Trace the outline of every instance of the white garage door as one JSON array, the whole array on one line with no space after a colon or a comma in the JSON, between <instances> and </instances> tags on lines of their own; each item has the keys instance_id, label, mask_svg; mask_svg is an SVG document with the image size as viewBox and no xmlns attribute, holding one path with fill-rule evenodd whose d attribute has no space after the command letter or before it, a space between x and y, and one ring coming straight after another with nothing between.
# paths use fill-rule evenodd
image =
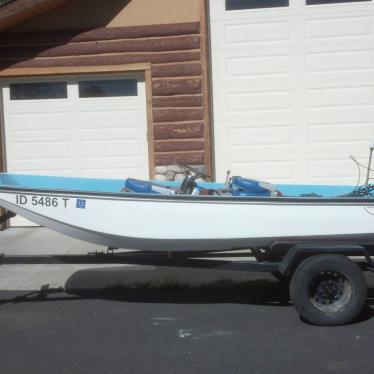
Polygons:
<instances>
[{"instance_id":1,"label":"white garage door","mask_svg":"<svg viewBox=\"0 0 374 374\"><path fill-rule=\"evenodd\" d=\"M374 1L310 0L210 0L215 150L217 179L223 179L228 168L235 174L277 182L352 183L357 182L357 169L348 156L352 154L364 161L367 156L369 143L374 140Z\"/></svg>"},{"instance_id":2,"label":"white garage door","mask_svg":"<svg viewBox=\"0 0 374 374\"><path fill-rule=\"evenodd\" d=\"M112 178L124 178L128 177L149 178L145 87L144 78L132 74L132 76L121 76L58 78L31 81L17 80L3 84L3 94L7 171L11 172L31 174Z\"/></svg>"}]
</instances>

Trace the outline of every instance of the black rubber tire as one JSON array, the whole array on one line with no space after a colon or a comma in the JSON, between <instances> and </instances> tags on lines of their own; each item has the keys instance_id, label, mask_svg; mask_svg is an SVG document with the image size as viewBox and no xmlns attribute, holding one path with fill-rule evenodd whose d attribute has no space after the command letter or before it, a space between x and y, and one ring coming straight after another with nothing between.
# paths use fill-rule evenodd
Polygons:
<instances>
[{"instance_id":1,"label":"black rubber tire","mask_svg":"<svg viewBox=\"0 0 374 374\"><path fill-rule=\"evenodd\" d=\"M367 290L367 284L363 273L359 266L345 256L333 254L334 255L316 255L303 260L297 268L292 277L290 284L290 291L291 299L296 309L304 320L316 325L341 325L351 322L362 310L366 300ZM311 290L322 284L321 274L339 274L344 280L344 292L348 295L341 306L338 305L336 310L326 310L330 306L318 305L316 307L315 292Z\"/></svg>"}]
</instances>

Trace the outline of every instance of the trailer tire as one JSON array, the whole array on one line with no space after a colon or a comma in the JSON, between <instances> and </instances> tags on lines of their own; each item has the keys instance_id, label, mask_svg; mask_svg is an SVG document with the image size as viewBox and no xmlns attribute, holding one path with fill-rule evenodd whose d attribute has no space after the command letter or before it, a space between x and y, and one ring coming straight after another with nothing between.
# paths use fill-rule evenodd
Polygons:
<instances>
[{"instance_id":1,"label":"trailer tire","mask_svg":"<svg viewBox=\"0 0 374 374\"><path fill-rule=\"evenodd\" d=\"M316 255L303 260L297 268L292 277L290 284L290 295L295 307L303 319L313 324L320 325L339 325L351 322L362 310L366 300L367 288L367 284L363 273L359 266L345 256L334 254L332 255Z\"/></svg>"}]
</instances>

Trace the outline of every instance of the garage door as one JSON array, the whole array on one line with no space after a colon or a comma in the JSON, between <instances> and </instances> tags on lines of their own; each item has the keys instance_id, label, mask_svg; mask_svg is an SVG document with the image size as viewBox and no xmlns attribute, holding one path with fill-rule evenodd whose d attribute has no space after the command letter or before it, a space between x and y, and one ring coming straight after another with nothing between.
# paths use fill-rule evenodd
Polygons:
<instances>
[{"instance_id":1,"label":"garage door","mask_svg":"<svg viewBox=\"0 0 374 374\"><path fill-rule=\"evenodd\" d=\"M6 83L3 87L3 95L7 170L11 172L32 174L112 178L123 178L130 177L149 178L145 87L144 78L133 75L116 77L112 76L98 77L50 78L46 80L29 81L19 80Z\"/></svg>"},{"instance_id":2,"label":"garage door","mask_svg":"<svg viewBox=\"0 0 374 374\"><path fill-rule=\"evenodd\" d=\"M215 150L217 178L223 179L228 168L236 174L278 182L342 183L355 183L357 179L357 169L349 157L349 153L364 161L367 156L369 142L374 141L374 1L307 0L211 0L210 4Z\"/></svg>"}]
</instances>

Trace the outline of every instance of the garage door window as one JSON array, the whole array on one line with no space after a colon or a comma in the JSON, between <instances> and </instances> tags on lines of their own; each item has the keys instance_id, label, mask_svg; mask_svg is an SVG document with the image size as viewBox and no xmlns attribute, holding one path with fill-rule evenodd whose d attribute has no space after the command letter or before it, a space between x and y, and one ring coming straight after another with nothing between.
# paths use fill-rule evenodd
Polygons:
<instances>
[{"instance_id":1,"label":"garage door window","mask_svg":"<svg viewBox=\"0 0 374 374\"><path fill-rule=\"evenodd\" d=\"M280 7L284 7L289 6L289 0L226 0L226 10L237 10L250 9L265 8Z\"/></svg>"},{"instance_id":2,"label":"garage door window","mask_svg":"<svg viewBox=\"0 0 374 374\"><path fill-rule=\"evenodd\" d=\"M108 80L86 81L79 81L79 97L82 98L115 97L132 96L138 96L137 79L123 79L121 80Z\"/></svg>"},{"instance_id":3,"label":"garage door window","mask_svg":"<svg viewBox=\"0 0 374 374\"><path fill-rule=\"evenodd\" d=\"M345 3L359 2L368 1L372 1L370 0L306 0L306 4L309 5L327 4Z\"/></svg>"},{"instance_id":4,"label":"garage door window","mask_svg":"<svg viewBox=\"0 0 374 374\"><path fill-rule=\"evenodd\" d=\"M10 84L9 88L10 90L10 100L33 100L56 99L67 99L67 82L42 82L40 83L24 83Z\"/></svg>"}]
</instances>

